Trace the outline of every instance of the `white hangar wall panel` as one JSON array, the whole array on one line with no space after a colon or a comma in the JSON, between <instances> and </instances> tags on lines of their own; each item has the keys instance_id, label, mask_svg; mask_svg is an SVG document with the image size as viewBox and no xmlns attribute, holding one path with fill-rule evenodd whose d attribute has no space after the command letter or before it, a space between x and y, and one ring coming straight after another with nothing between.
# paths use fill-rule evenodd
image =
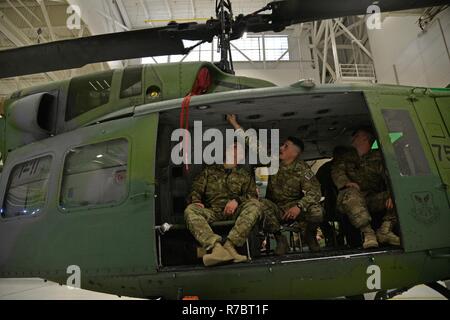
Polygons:
<instances>
[{"instance_id":1,"label":"white hangar wall panel","mask_svg":"<svg viewBox=\"0 0 450 320\"><path fill-rule=\"evenodd\" d=\"M437 15L425 31L421 31L417 23L419 16L392 16L385 19L380 30L368 30L370 45L373 54L378 83L409 85L416 85L434 87L444 87L450 84L450 61L448 49L450 42L450 7Z\"/></svg>"},{"instance_id":2,"label":"white hangar wall panel","mask_svg":"<svg viewBox=\"0 0 450 320\"><path fill-rule=\"evenodd\" d=\"M314 79L318 84L320 80L319 70L315 69L315 65L311 53L310 45L308 37L310 33L304 30L300 38L293 33L291 29L283 34L288 34L289 48L289 61L277 61L257 62L235 62L234 64L235 70L237 75L257 78L269 81L280 86L284 86L292 84L302 79Z\"/></svg>"}]
</instances>

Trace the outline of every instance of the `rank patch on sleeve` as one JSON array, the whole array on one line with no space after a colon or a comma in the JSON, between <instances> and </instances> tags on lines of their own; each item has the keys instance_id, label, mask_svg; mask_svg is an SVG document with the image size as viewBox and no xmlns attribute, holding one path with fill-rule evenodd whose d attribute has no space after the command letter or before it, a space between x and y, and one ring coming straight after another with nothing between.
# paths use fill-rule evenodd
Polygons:
<instances>
[{"instance_id":1,"label":"rank patch on sleeve","mask_svg":"<svg viewBox=\"0 0 450 320\"><path fill-rule=\"evenodd\" d=\"M305 173L305 177L308 181L309 180L314 177L314 173L310 170L309 170Z\"/></svg>"}]
</instances>

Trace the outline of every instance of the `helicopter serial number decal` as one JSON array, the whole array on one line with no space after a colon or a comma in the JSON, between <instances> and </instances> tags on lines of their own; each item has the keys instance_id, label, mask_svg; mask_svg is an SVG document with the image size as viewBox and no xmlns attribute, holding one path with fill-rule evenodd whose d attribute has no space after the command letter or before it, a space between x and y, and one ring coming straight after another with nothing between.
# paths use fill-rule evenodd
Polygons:
<instances>
[{"instance_id":1,"label":"helicopter serial number decal","mask_svg":"<svg viewBox=\"0 0 450 320\"><path fill-rule=\"evenodd\" d=\"M450 147L449 145L445 145L433 144L431 146L436 149L437 149L438 160L441 161L443 161L443 156L444 154L448 162L449 160L450 162Z\"/></svg>"}]
</instances>

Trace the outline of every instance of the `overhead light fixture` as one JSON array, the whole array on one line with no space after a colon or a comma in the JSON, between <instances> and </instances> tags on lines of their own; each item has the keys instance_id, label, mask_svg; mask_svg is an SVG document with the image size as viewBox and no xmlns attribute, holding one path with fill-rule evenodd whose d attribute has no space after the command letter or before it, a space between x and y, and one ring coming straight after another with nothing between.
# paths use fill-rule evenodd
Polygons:
<instances>
[{"instance_id":1,"label":"overhead light fixture","mask_svg":"<svg viewBox=\"0 0 450 320\"><path fill-rule=\"evenodd\" d=\"M198 106L197 109L200 110L206 110L210 108L210 106L206 105L200 105L202 106Z\"/></svg>"},{"instance_id":2,"label":"overhead light fixture","mask_svg":"<svg viewBox=\"0 0 450 320\"><path fill-rule=\"evenodd\" d=\"M97 158L102 158L103 156L104 155L100 154L95 157Z\"/></svg>"}]
</instances>

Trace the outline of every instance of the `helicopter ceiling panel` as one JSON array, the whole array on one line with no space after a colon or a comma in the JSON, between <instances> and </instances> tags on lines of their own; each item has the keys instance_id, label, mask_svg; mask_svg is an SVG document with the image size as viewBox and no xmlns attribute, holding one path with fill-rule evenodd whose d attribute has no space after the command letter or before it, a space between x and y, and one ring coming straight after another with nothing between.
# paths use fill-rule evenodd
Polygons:
<instances>
[{"instance_id":1,"label":"helicopter ceiling panel","mask_svg":"<svg viewBox=\"0 0 450 320\"><path fill-rule=\"evenodd\" d=\"M192 106L190 110L190 130L194 129L194 121L202 121L203 131L213 127L223 132L231 127L225 119L225 114L236 114L240 123L246 128L260 129L281 128L279 132L281 142L289 136L296 136L303 139L306 146L303 159L315 159L325 155L330 156L335 145L349 145L351 135L358 125L371 125L368 109L364 107L365 103L362 93L348 93L308 94L254 99L238 100L233 102L217 103L206 105ZM174 129L179 126L179 109L160 113L160 124Z\"/></svg>"},{"instance_id":2,"label":"helicopter ceiling panel","mask_svg":"<svg viewBox=\"0 0 450 320\"><path fill-rule=\"evenodd\" d=\"M273 119L286 120L294 118L299 119L307 119L309 120L328 117L335 117L344 114L365 114L367 111L359 107L364 104L363 96L359 93L329 93L325 94L308 94L289 96L281 96L265 98L243 99L232 102L222 102L209 105L210 109L202 105L194 106L190 109L189 121L201 120L212 126L219 126L226 123L224 117L225 113L232 113L237 114L242 121L252 125L266 122ZM178 124L178 117L172 117L167 119L174 124ZM178 110L173 113L180 112Z\"/></svg>"}]
</instances>

